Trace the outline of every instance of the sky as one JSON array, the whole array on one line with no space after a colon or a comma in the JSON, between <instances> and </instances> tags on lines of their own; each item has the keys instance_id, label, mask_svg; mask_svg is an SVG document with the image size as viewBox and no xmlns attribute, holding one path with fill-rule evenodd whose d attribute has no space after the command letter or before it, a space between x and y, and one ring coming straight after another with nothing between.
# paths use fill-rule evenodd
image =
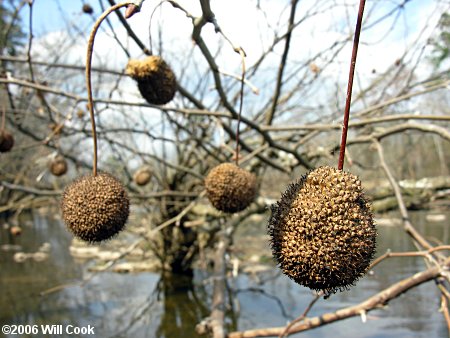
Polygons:
<instances>
[{"instance_id":1,"label":"sky","mask_svg":"<svg viewBox=\"0 0 450 338\"><path fill-rule=\"evenodd\" d=\"M443 7L449 5L439 1L407 0L377 0L367 1L357 64L357 74L361 83L367 83L390 67L419 40L426 40L437 23ZM33 57L38 60L54 60L73 64L84 65L88 35L95 19L101 12L98 0L33 0ZM272 43L275 32L284 32L289 14L289 0L211 0L211 7L224 34L236 46L241 46L246 52L246 64L249 68ZM191 41L192 23L181 11L164 2L145 0L141 11L127 21L144 43L149 47L149 29L150 25L154 52L160 53L169 61L177 74L188 74L198 65L194 61L206 63ZM289 59L294 64L304 62L321 51L327 50L334 42L348 39L354 28L358 5L357 0L338 0L334 1L300 0L296 16L297 20L305 18L301 25L294 31ZM111 35L111 31L107 24L103 23L95 41L93 65L105 64L108 68L122 71L129 59ZM223 45L216 57L219 68L228 73L240 75L241 59L220 35L215 32L212 24L207 24L202 31L202 36L213 52ZM348 43L321 76L346 83L352 44ZM109 17L119 39L129 53L131 58L143 58L143 53L127 35L113 13ZM282 53L283 44L278 44L264 65L273 75ZM199 1L179 0L178 2L194 16L201 15ZM264 70L261 78L253 80L257 87L270 87L271 78L264 80ZM84 1L89 2L94 9L94 16L83 14L81 8ZM23 25L28 28L29 10L26 5L22 12ZM313 61L320 69L327 59L319 56ZM407 56L406 61L413 63L418 54L414 52ZM57 53L49 47L59 45ZM430 67L421 62L417 72L422 67ZM136 99L134 95L131 90L129 98ZM328 9L330 5L334 5L333 10ZM307 17L307 13L316 13Z\"/></svg>"},{"instance_id":2,"label":"sky","mask_svg":"<svg viewBox=\"0 0 450 338\"><path fill-rule=\"evenodd\" d=\"M250 65L259 55L262 48L270 43L273 34L267 28L267 22L274 27L283 27L289 14L284 1L278 0L227 0L212 0L211 5L221 28L234 44L242 46L247 53L247 61ZM362 32L360 52L368 57L361 57L361 64L366 60L369 64L359 65L359 68L384 68L385 64L400 56L417 35L423 25L423 21L428 21L432 27L437 21L437 15L432 15L438 1L409 0L398 15L392 15L378 24ZM348 31L347 22L356 20L357 1L336 1L346 5L337 11L326 11L306 21L294 37L295 47L302 53L312 53L336 39L343 37L343 30ZM33 32L39 39L46 35L61 34L67 27L65 22L70 22L74 29L88 30L93 20L81 12L82 0L35 0L33 7ZM164 23L162 36L186 46L190 46L191 23L182 13L166 3L162 5L155 12L152 22L153 33L159 21ZM155 6L159 1L145 0L141 12L128 21L146 44L148 43L148 34L149 18ZM365 16L367 27L404 1L377 1L367 1ZM298 4L297 17L316 7L325 8L327 1L315 1L303 0ZM182 0L179 3L195 15L200 15L200 7L198 1ZM206 41L219 40L212 27L205 27L203 33ZM98 16L101 11L96 0L88 1L95 10L94 15ZM267 18L262 12L255 9L258 1L266 12ZM27 9L23 9L24 24L28 23ZM234 56L228 48L226 57ZM372 11L373 4L377 4L377 10ZM235 63L239 64L239 58L235 57ZM348 20L346 16L355 16Z\"/></svg>"},{"instance_id":3,"label":"sky","mask_svg":"<svg viewBox=\"0 0 450 338\"><path fill-rule=\"evenodd\" d=\"M430 36L430 31L436 26L443 6L450 6L437 0L375 0L367 1L357 65L358 85L362 86L393 65L418 39L424 41ZM84 66L88 34L101 11L98 0L85 0L95 8L93 17L82 13L83 0L33 0L33 30L32 53L34 59L73 64ZM169 61L177 76L183 74L183 85L195 88L205 62L191 40L192 24L184 13L169 4L151 0L144 0L142 11L127 21L142 41L148 46L150 23L154 51L159 52ZM232 43L243 48L247 54L246 61L247 67L251 67L272 42L275 32L284 32L289 14L289 0L211 0L211 7L222 30ZM348 39L354 28L358 5L357 0L300 0L296 17L298 21L305 16L304 22L293 33L289 60L293 67L304 62L320 51L325 51L336 41ZM324 94L336 83L341 84L336 91L340 103L344 102L351 47L348 43L321 75L324 80L312 87L308 97L300 98L299 104L307 107L313 103L319 106L329 100L330 93ZM110 28L104 22L95 42L93 64L120 71L124 70L128 57L112 37ZM217 52L216 60L221 70L238 75L241 69L241 59L221 36L215 32L212 24L207 24L202 31L202 36L213 52ZM274 77L282 52L283 44L279 44L267 59L256 77L250 80L261 90L260 96L246 95L246 107L259 106L264 98L273 95ZM128 36L113 13L109 18L119 39L132 58L141 58L144 54ZM143 102L133 81L126 78L121 83L120 99L135 102ZM201 13L198 0L178 0L180 4L196 17ZM26 5L21 12L25 32L29 29L29 9ZM420 51L415 51L408 54L406 61L413 63ZM320 56L313 61L320 68L328 59ZM80 79L80 94L85 96L83 79ZM160 113L145 115L149 117L159 121ZM65 89L64 78L62 83L51 83L58 88ZM108 90L117 84L112 83L102 83ZM211 96L211 104L218 101L216 96ZM197 80L191 80L191 76L195 71ZM141 119L141 115L132 116L137 120ZM330 10L329 5L339 5ZM316 12L308 18L306 14Z\"/></svg>"}]
</instances>

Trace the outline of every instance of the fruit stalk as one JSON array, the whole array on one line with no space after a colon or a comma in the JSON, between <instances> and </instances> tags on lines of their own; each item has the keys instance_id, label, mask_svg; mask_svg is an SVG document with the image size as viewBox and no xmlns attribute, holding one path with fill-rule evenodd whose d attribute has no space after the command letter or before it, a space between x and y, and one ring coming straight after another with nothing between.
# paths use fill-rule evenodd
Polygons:
<instances>
[{"instance_id":1,"label":"fruit stalk","mask_svg":"<svg viewBox=\"0 0 450 338\"><path fill-rule=\"evenodd\" d=\"M342 170L344 165L345 153L347 138L349 120L352 91L354 75L355 68L358 48L363 16L364 8L365 4L365 0L360 0L357 20L353 44L352 52L349 75L345 108L344 113L344 117L340 149L338 164L338 169Z\"/></svg>"},{"instance_id":2,"label":"fruit stalk","mask_svg":"<svg viewBox=\"0 0 450 338\"><path fill-rule=\"evenodd\" d=\"M134 3L131 1L126 1L112 6L103 12L101 16L97 20L94 25L89 37L87 50L86 63L86 82L88 97L88 107L90 116L92 133L93 141L93 176L97 176L97 141L96 128L93 107L93 101L91 79L91 70L92 58L95 36L102 22L109 14L118 9L129 5Z\"/></svg>"},{"instance_id":3,"label":"fruit stalk","mask_svg":"<svg viewBox=\"0 0 450 338\"><path fill-rule=\"evenodd\" d=\"M240 127L242 111L243 107L244 93L244 88L246 71L245 60L245 54L243 50L239 48L239 53L241 57L242 69L241 79L240 96L239 110L238 114L236 132L236 141L235 160L236 166L239 166L239 153L240 147L239 143L240 137Z\"/></svg>"}]
</instances>

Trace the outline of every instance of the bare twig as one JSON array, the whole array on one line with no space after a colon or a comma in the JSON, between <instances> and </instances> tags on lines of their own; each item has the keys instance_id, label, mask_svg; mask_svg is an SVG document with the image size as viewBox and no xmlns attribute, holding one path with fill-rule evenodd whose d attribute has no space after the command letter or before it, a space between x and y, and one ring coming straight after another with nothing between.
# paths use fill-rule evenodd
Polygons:
<instances>
[{"instance_id":1,"label":"bare twig","mask_svg":"<svg viewBox=\"0 0 450 338\"><path fill-rule=\"evenodd\" d=\"M134 40L139 47L146 55L151 55L152 53L151 52L143 43L134 32L131 28L126 20L126 19L120 12L116 12L117 15L122 24L125 28L130 37ZM129 1L129 5L137 5L137 8L140 8L142 1L140 1L140 4L135 3L133 3L137 1ZM115 6L115 1L111 0L108 0L111 6ZM130 14L132 15L136 12L134 12Z\"/></svg>"},{"instance_id":2,"label":"bare twig","mask_svg":"<svg viewBox=\"0 0 450 338\"><path fill-rule=\"evenodd\" d=\"M387 115L378 117L361 119L362 120L349 122L348 127L361 127L372 124L382 123L389 122L393 122L401 120L418 120L441 121L450 121L450 115L427 115L405 114L399 114L397 115ZM306 124L304 125L283 125L261 126L261 129L265 131L272 131L277 132L286 131L309 130L325 131L328 130L339 129L343 127L338 124Z\"/></svg>"},{"instance_id":3,"label":"bare twig","mask_svg":"<svg viewBox=\"0 0 450 338\"><path fill-rule=\"evenodd\" d=\"M306 319L307 314L308 314L314 305L324 294L323 292L318 292L308 305L302 314L302 315L295 319L287 325L285 329L279 336L279 338L283 338L291 333L290 331L293 326Z\"/></svg>"},{"instance_id":4,"label":"bare twig","mask_svg":"<svg viewBox=\"0 0 450 338\"><path fill-rule=\"evenodd\" d=\"M450 245L440 245L442 246L433 247L428 250L423 251L401 252L392 252L388 250L387 252L380 256L372 262L369 268L369 270L373 269L373 268L384 260L391 257L427 257L432 253L436 251L439 251L450 250Z\"/></svg>"},{"instance_id":5,"label":"bare twig","mask_svg":"<svg viewBox=\"0 0 450 338\"><path fill-rule=\"evenodd\" d=\"M10 210L36 209L43 207L48 207L54 199L54 197L44 196L35 197L28 195L23 198L17 201L10 201L5 205L0 206L0 213Z\"/></svg>"},{"instance_id":6,"label":"bare twig","mask_svg":"<svg viewBox=\"0 0 450 338\"><path fill-rule=\"evenodd\" d=\"M56 190L50 190L38 189L30 187L14 184L9 183L5 181L0 181L0 186L3 186L7 188L7 189L20 191L27 192L25 193L41 196L57 196L61 195L62 191Z\"/></svg>"},{"instance_id":7,"label":"bare twig","mask_svg":"<svg viewBox=\"0 0 450 338\"><path fill-rule=\"evenodd\" d=\"M441 81L435 85L431 85L423 90L418 91L401 95L398 96L362 110L354 114L357 116L361 116L366 115L383 108L394 104L400 102L407 100L411 98L435 91L439 89L446 88L450 83L450 79L445 81Z\"/></svg>"},{"instance_id":8,"label":"bare twig","mask_svg":"<svg viewBox=\"0 0 450 338\"><path fill-rule=\"evenodd\" d=\"M141 244L144 240L144 238L140 238L128 247L118 256L110 260L103 266L100 269L96 270L86 277L81 281L59 285L45 290L40 292L40 296L45 296L50 294L56 292L60 291L68 287L72 287L77 286L82 287L86 285L94 277L99 273L105 271L114 265L118 261L130 253Z\"/></svg>"},{"instance_id":9,"label":"bare twig","mask_svg":"<svg viewBox=\"0 0 450 338\"><path fill-rule=\"evenodd\" d=\"M233 74L222 69L218 69L218 72L222 75L231 77L237 80L242 81L242 76L241 76L234 74ZM248 79L244 78L243 81L251 90L254 94L258 95L259 93L259 89L251 82Z\"/></svg>"},{"instance_id":10,"label":"bare twig","mask_svg":"<svg viewBox=\"0 0 450 338\"><path fill-rule=\"evenodd\" d=\"M180 212L175 216L160 224L154 228L150 231L150 235L147 235L147 237L154 235L157 232L170 225L174 223L179 224L179 223L183 217L184 216L190 211L191 211L194 206L198 203L197 199L193 201L188 205ZM204 197L206 193L207 192L203 191L198 195L198 199Z\"/></svg>"},{"instance_id":11,"label":"bare twig","mask_svg":"<svg viewBox=\"0 0 450 338\"><path fill-rule=\"evenodd\" d=\"M34 59L29 61L34 65L50 67L51 68L59 68L76 70L85 71L85 66L70 64L58 63L54 63L43 61L38 61ZM0 55L0 60L3 61L18 63L26 63L28 62L27 58L20 57L18 56ZM96 67L92 67L90 71L117 75L122 76L120 75L125 75L125 71L119 71L103 68Z\"/></svg>"},{"instance_id":12,"label":"bare twig","mask_svg":"<svg viewBox=\"0 0 450 338\"><path fill-rule=\"evenodd\" d=\"M382 147L378 140L373 140L373 143L377 150L379 157L380 163L382 167L385 172L387 177L390 182L393 189L398 202L400 212L402 216L403 223L405 231L413 238L415 242L423 248L429 250L433 248L431 244L413 227L409 220L408 212L404 203L400 188L397 182L393 176L390 170L385 161Z\"/></svg>"},{"instance_id":13,"label":"bare twig","mask_svg":"<svg viewBox=\"0 0 450 338\"><path fill-rule=\"evenodd\" d=\"M292 35L292 32L295 27L295 17L298 1L299 0L292 0L290 14L287 31L285 35L285 44L283 53L279 67L277 75L277 79L273 98L271 107L266 116L266 125L270 125L272 122L277 108L282 86L283 80L283 76L290 47L290 43Z\"/></svg>"},{"instance_id":14,"label":"bare twig","mask_svg":"<svg viewBox=\"0 0 450 338\"><path fill-rule=\"evenodd\" d=\"M361 303L319 316L306 319L301 323L291 328L290 333L296 333L309 330L341 320L355 316L359 316L363 313L377 309L384 306L394 299L412 288L437 278L441 276L442 270L441 266L435 266L424 271L417 273L412 276L395 283L387 288L370 297ZM285 327L273 327L237 332L232 332L228 334L227 338L243 338L264 337L279 336L285 329ZM442 266L447 269L450 268L450 258L447 258Z\"/></svg>"}]
</instances>

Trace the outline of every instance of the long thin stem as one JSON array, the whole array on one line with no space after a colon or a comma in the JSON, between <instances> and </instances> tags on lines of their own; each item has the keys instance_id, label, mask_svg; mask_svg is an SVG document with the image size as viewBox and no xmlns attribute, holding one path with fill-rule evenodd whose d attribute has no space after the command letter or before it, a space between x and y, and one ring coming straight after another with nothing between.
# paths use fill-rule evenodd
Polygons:
<instances>
[{"instance_id":1,"label":"long thin stem","mask_svg":"<svg viewBox=\"0 0 450 338\"><path fill-rule=\"evenodd\" d=\"M33 36L33 1L29 1L28 3L30 11L29 12L29 37L28 41L27 58L29 69L31 81L34 82L34 76L33 67L31 61L31 52Z\"/></svg>"},{"instance_id":2,"label":"long thin stem","mask_svg":"<svg viewBox=\"0 0 450 338\"><path fill-rule=\"evenodd\" d=\"M239 147L240 129L240 125L243 106L244 94L244 88L245 80L244 82L246 72L245 59L245 52L241 49L239 49L239 54L241 55L242 63L242 75L241 79L240 98L240 102L238 115L237 119L236 138L236 152L235 157L236 155L235 161L237 167L239 164Z\"/></svg>"},{"instance_id":3,"label":"long thin stem","mask_svg":"<svg viewBox=\"0 0 450 338\"><path fill-rule=\"evenodd\" d=\"M365 4L365 0L360 0L360 2L355 32L353 44L349 76L347 90L346 103L344 113L344 117L342 133L340 149L338 165L338 169L341 170L343 169L344 162L349 120L352 91L354 75L355 68L360 35Z\"/></svg>"},{"instance_id":4,"label":"long thin stem","mask_svg":"<svg viewBox=\"0 0 450 338\"><path fill-rule=\"evenodd\" d=\"M91 68L92 58L95 36L103 20L111 13L119 8L127 6L133 2L127 1L115 5L104 11L101 16L97 19L91 32L89 37L87 50L86 65L86 82L88 97L88 106L91 122L92 133L93 141L93 176L97 176L97 138L95 121L93 105L92 88L91 81Z\"/></svg>"}]
</instances>

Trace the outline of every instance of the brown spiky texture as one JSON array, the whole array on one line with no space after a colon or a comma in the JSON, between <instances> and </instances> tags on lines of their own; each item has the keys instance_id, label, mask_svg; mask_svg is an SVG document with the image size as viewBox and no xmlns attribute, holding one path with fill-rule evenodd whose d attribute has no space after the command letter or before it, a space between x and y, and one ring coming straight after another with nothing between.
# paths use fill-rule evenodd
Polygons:
<instances>
[{"instance_id":1,"label":"brown spiky texture","mask_svg":"<svg viewBox=\"0 0 450 338\"><path fill-rule=\"evenodd\" d=\"M129 60L125 72L138 82L138 88L141 94L149 103L158 105L167 103L173 99L176 91L176 79L175 75L167 63L160 56L149 56L143 60Z\"/></svg>"},{"instance_id":2,"label":"brown spiky texture","mask_svg":"<svg viewBox=\"0 0 450 338\"><path fill-rule=\"evenodd\" d=\"M223 163L213 168L206 177L204 182L207 196L213 206L219 210L228 213L232 213L244 210L247 206L251 204L256 195L257 189L257 184L256 177L251 173L231 163Z\"/></svg>"},{"instance_id":3,"label":"brown spiky texture","mask_svg":"<svg viewBox=\"0 0 450 338\"><path fill-rule=\"evenodd\" d=\"M59 155L54 158L54 159L50 161L49 165L49 169L52 174L56 176L60 176L64 175L67 171L68 167L67 162L63 156Z\"/></svg>"},{"instance_id":4,"label":"brown spiky texture","mask_svg":"<svg viewBox=\"0 0 450 338\"><path fill-rule=\"evenodd\" d=\"M141 167L143 168L138 169L133 176L133 179L136 184L140 186L143 186L150 182L152 176L152 172L150 168L146 167Z\"/></svg>"},{"instance_id":5,"label":"brown spiky texture","mask_svg":"<svg viewBox=\"0 0 450 338\"><path fill-rule=\"evenodd\" d=\"M61 203L62 215L65 223L69 230L77 237L88 242L99 242L110 238L115 235L123 229L127 220L129 213L129 200L126 192L121 182L110 174L106 173L101 173L95 176L89 175L81 177L66 187L63 193Z\"/></svg>"},{"instance_id":6,"label":"brown spiky texture","mask_svg":"<svg viewBox=\"0 0 450 338\"><path fill-rule=\"evenodd\" d=\"M1 130L3 131L0 131L0 152L7 152L11 150L14 144L14 139L13 135L9 132L5 130Z\"/></svg>"},{"instance_id":7,"label":"brown spiky texture","mask_svg":"<svg viewBox=\"0 0 450 338\"><path fill-rule=\"evenodd\" d=\"M346 289L353 285L355 281L366 273L375 252L377 235L370 206L363 193L360 180L354 175L331 167L324 166L316 169L307 174L294 183L290 184L278 202L272 206L272 214L269 221L269 232L273 254L283 273L298 283L314 290L322 290L327 294Z\"/></svg>"}]
</instances>

